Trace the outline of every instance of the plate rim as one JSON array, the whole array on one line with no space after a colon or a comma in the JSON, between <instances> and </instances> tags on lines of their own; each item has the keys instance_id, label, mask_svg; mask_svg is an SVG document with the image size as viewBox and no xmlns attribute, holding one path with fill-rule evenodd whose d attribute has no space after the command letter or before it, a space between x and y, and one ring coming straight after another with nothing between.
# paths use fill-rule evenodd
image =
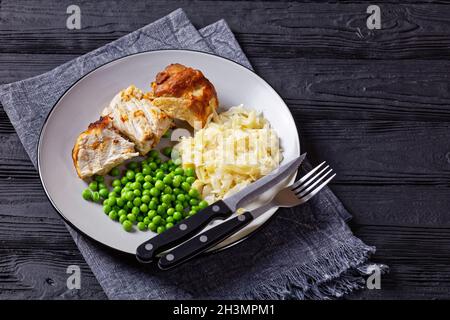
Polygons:
<instances>
[{"instance_id":1,"label":"plate rim","mask_svg":"<svg viewBox=\"0 0 450 320\"><path fill-rule=\"evenodd\" d=\"M301 154L300 139L298 129L292 114L289 108L281 96L273 87L273 86L260 76L253 70L248 67L228 58L219 55L198 50L188 49L158 49L156 50L149 50L128 54L109 61L96 67L78 79L73 83L64 91L53 105L46 116L39 132L39 135L37 147L37 169L40 182L46 196L53 208L63 220L66 223L73 229L89 239L114 252L131 256L135 256L135 254L118 249L96 239L78 228L61 212L53 201L46 188L42 176L39 158L40 158L42 139L42 135L50 117L59 103L68 93L72 89L81 81L99 69L117 61L133 56L145 54L153 52L187 52L211 56L228 61L251 72L266 84L280 98L287 110L297 132L297 138L295 141L298 147L299 155ZM216 248L212 248L203 254L212 254L232 247L246 240L251 237L259 231L274 218L280 208L276 208L273 214L265 221L255 229L248 234L237 240L222 247ZM297 175L297 171L295 173L291 179L295 179Z\"/></svg>"}]
</instances>

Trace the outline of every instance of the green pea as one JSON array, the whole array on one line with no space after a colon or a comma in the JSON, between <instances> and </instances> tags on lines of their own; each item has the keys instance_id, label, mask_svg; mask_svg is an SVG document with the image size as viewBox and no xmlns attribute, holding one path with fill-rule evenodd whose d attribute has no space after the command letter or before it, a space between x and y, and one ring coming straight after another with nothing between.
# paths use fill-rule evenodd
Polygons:
<instances>
[{"instance_id":1,"label":"green pea","mask_svg":"<svg viewBox=\"0 0 450 320\"><path fill-rule=\"evenodd\" d=\"M104 177L100 175L95 175L94 180L98 182L98 183L100 182L104 182Z\"/></svg>"},{"instance_id":2,"label":"green pea","mask_svg":"<svg viewBox=\"0 0 450 320\"><path fill-rule=\"evenodd\" d=\"M155 177L157 180L161 180L164 179L165 175L163 171L161 170L157 170L156 175L155 173Z\"/></svg>"},{"instance_id":3,"label":"green pea","mask_svg":"<svg viewBox=\"0 0 450 320\"><path fill-rule=\"evenodd\" d=\"M154 158L158 157L159 153L157 150L152 150L149 152L149 156L150 158Z\"/></svg>"},{"instance_id":4,"label":"green pea","mask_svg":"<svg viewBox=\"0 0 450 320\"><path fill-rule=\"evenodd\" d=\"M126 200L129 200L130 201L134 199L134 193L132 191L128 191L125 196Z\"/></svg>"},{"instance_id":5,"label":"green pea","mask_svg":"<svg viewBox=\"0 0 450 320\"><path fill-rule=\"evenodd\" d=\"M143 189L146 190L150 190L152 188L152 184L149 182L144 182L142 186Z\"/></svg>"},{"instance_id":6,"label":"green pea","mask_svg":"<svg viewBox=\"0 0 450 320\"><path fill-rule=\"evenodd\" d=\"M192 187L189 191L189 193L188 193L190 197L194 198L198 198L199 197L199 193L197 189L193 188Z\"/></svg>"},{"instance_id":7,"label":"green pea","mask_svg":"<svg viewBox=\"0 0 450 320\"><path fill-rule=\"evenodd\" d=\"M157 197L155 196L159 196L160 192L160 190L159 190L155 187L154 187L150 189L150 193L151 195Z\"/></svg>"},{"instance_id":8,"label":"green pea","mask_svg":"<svg viewBox=\"0 0 450 320\"><path fill-rule=\"evenodd\" d=\"M178 175L175 175L173 179L172 185L175 187L179 187L181 185L183 181L182 176Z\"/></svg>"},{"instance_id":9,"label":"green pea","mask_svg":"<svg viewBox=\"0 0 450 320\"><path fill-rule=\"evenodd\" d=\"M142 204L141 198L140 197L136 197L133 201L134 206L138 207L139 206Z\"/></svg>"},{"instance_id":10,"label":"green pea","mask_svg":"<svg viewBox=\"0 0 450 320\"><path fill-rule=\"evenodd\" d=\"M185 182L184 181L181 185L181 188L186 191L190 191L189 190L191 187L189 183Z\"/></svg>"},{"instance_id":11,"label":"green pea","mask_svg":"<svg viewBox=\"0 0 450 320\"><path fill-rule=\"evenodd\" d=\"M185 172L184 172L183 168L176 168L174 172L176 176L177 175L184 175Z\"/></svg>"},{"instance_id":12,"label":"green pea","mask_svg":"<svg viewBox=\"0 0 450 320\"><path fill-rule=\"evenodd\" d=\"M196 211L192 210L189 211L189 216L192 216L196 214Z\"/></svg>"},{"instance_id":13,"label":"green pea","mask_svg":"<svg viewBox=\"0 0 450 320\"><path fill-rule=\"evenodd\" d=\"M164 203L169 204L171 202L172 198L170 194L165 194L161 197L161 201Z\"/></svg>"},{"instance_id":14,"label":"green pea","mask_svg":"<svg viewBox=\"0 0 450 320\"><path fill-rule=\"evenodd\" d=\"M153 162L150 162L148 166L149 166L151 170L156 170L158 166L157 165L156 163L152 161Z\"/></svg>"},{"instance_id":15,"label":"green pea","mask_svg":"<svg viewBox=\"0 0 450 320\"><path fill-rule=\"evenodd\" d=\"M127 168L133 170L137 169L139 165L138 164L137 162L133 161L132 161L127 164Z\"/></svg>"},{"instance_id":16,"label":"green pea","mask_svg":"<svg viewBox=\"0 0 450 320\"><path fill-rule=\"evenodd\" d=\"M163 226L159 226L157 229L157 233L160 234L166 230L167 229Z\"/></svg>"},{"instance_id":17,"label":"green pea","mask_svg":"<svg viewBox=\"0 0 450 320\"><path fill-rule=\"evenodd\" d=\"M163 191L164 194L172 194L173 192L172 188L170 186L166 186Z\"/></svg>"},{"instance_id":18,"label":"green pea","mask_svg":"<svg viewBox=\"0 0 450 320\"><path fill-rule=\"evenodd\" d=\"M172 181L172 177L168 175L163 178L163 183L167 185L171 185L173 180Z\"/></svg>"},{"instance_id":19,"label":"green pea","mask_svg":"<svg viewBox=\"0 0 450 320\"><path fill-rule=\"evenodd\" d=\"M142 186L141 183L136 181L137 182L132 183L131 185L131 189L136 190L141 189Z\"/></svg>"},{"instance_id":20,"label":"green pea","mask_svg":"<svg viewBox=\"0 0 450 320\"><path fill-rule=\"evenodd\" d=\"M144 231L148 228L147 227L144 222L139 222L137 225L137 226L140 231Z\"/></svg>"},{"instance_id":21,"label":"green pea","mask_svg":"<svg viewBox=\"0 0 450 320\"><path fill-rule=\"evenodd\" d=\"M83 190L82 195L83 199L87 200L91 200L92 198L92 191L88 188L87 188Z\"/></svg>"},{"instance_id":22,"label":"green pea","mask_svg":"<svg viewBox=\"0 0 450 320\"><path fill-rule=\"evenodd\" d=\"M153 178L149 175L145 175L144 180L147 182L152 182Z\"/></svg>"},{"instance_id":23,"label":"green pea","mask_svg":"<svg viewBox=\"0 0 450 320\"><path fill-rule=\"evenodd\" d=\"M157 203L158 202L151 200L149 204L149 208L153 210L155 210L157 207Z\"/></svg>"},{"instance_id":24,"label":"green pea","mask_svg":"<svg viewBox=\"0 0 450 320\"><path fill-rule=\"evenodd\" d=\"M145 216L143 220L143 221L147 226L151 221L151 219L147 216Z\"/></svg>"},{"instance_id":25,"label":"green pea","mask_svg":"<svg viewBox=\"0 0 450 320\"><path fill-rule=\"evenodd\" d=\"M109 214L109 213L112 209L112 207L111 206L107 204L108 205L104 205L103 208L103 210L105 214Z\"/></svg>"},{"instance_id":26,"label":"green pea","mask_svg":"<svg viewBox=\"0 0 450 320\"><path fill-rule=\"evenodd\" d=\"M147 214L147 216L151 219L157 215L156 211L154 210L149 210Z\"/></svg>"},{"instance_id":27,"label":"green pea","mask_svg":"<svg viewBox=\"0 0 450 320\"><path fill-rule=\"evenodd\" d=\"M161 222L162 218L160 215L157 215L152 218L152 222L156 224L157 225Z\"/></svg>"},{"instance_id":28,"label":"green pea","mask_svg":"<svg viewBox=\"0 0 450 320\"><path fill-rule=\"evenodd\" d=\"M143 195L141 198L142 203L149 203L150 201L150 197L147 195Z\"/></svg>"},{"instance_id":29,"label":"green pea","mask_svg":"<svg viewBox=\"0 0 450 320\"><path fill-rule=\"evenodd\" d=\"M165 172L169 171L168 170L168 165L166 163L162 163L160 166L160 169Z\"/></svg>"},{"instance_id":30,"label":"green pea","mask_svg":"<svg viewBox=\"0 0 450 320\"><path fill-rule=\"evenodd\" d=\"M149 209L147 204L144 203L140 205L140 211L144 213L148 212Z\"/></svg>"},{"instance_id":31,"label":"green pea","mask_svg":"<svg viewBox=\"0 0 450 320\"><path fill-rule=\"evenodd\" d=\"M156 208L158 209L156 210L158 214L162 215L163 214L167 211L166 210L162 205L160 205Z\"/></svg>"},{"instance_id":32,"label":"green pea","mask_svg":"<svg viewBox=\"0 0 450 320\"><path fill-rule=\"evenodd\" d=\"M103 182L98 182L98 190L104 189L108 189L107 185Z\"/></svg>"},{"instance_id":33,"label":"green pea","mask_svg":"<svg viewBox=\"0 0 450 320\"><path fill-rule=\"evenodd\" d=\"M91 181L93 182L89 183L89 189L93 191L97 191L98 189L98 182L96 181Z\"/></svg>"},{"instance_id":34,"label":"green pea","mask_svg":"<svg viewBox=\"0 0 450 320\"><path fill-rule=\"evenodd\" d=\"M157 225L155 223L151 222L148 224L148 229L154 232L157 230Z\"/></svg>"},{"instance_id":35,"label":"green pea","mask_svg":"<svg viewBox=\"0 0 450 320\"><path fill-rule=\"evenodd\" d=\"M178 221L182 220L183 216L182 213L177 211L177 212L174 213L172 217L173 217L174 220Z\"/></svg>"},{"instance_id":36,"label":"green pea","mask_svg":"<svg viewBox=\"0 0 450 320\"><path fill-rule=\"evenodd\" d=\"M120 215L119 217L119 221L121 224L125 221L127 220L127 216L125 215Z\"/></svg>"},{"instance_id":37,"label":"green pea","mask_svg":"<svg viewBox=\"0 0 450 320\"><path fill-rule=\"evenodd\" d=\"M98 192L97 191L93 191L95 192L92 192L92 200L95 202L99 202L100 198L100 196Z\"/></svg>"},{"instance_id":38,"label":"green pea","mask_svg":"<svg viewBox=\"0 0 450 320\"><path fill-rule=\"evenodd\" d=\"M209 205L207 201L203 200L199 202L198 206L200 209L204 209L205 208Z\"/></svg>"},{"instance_id":39,"label":"green pea","mask_svg":"<svg viewBox=\"0 0 450 320\"><path fill-rule=\"evenodd\" d=\"M126 174L126 178L129 180L133 180L135 177L135 172L131 170L127 170Z\"/></svg>"},{"instance_id":40,"label":"green pea","mask_svg":"<svg viewBox=\"0 0 450 320\"><path fill-rule=\"evenodd\" d=\"M131 213L136 216L137 215L140 213L140 209L138 207L134 207L131 209Z\"/></svg>"},{"instance_id":41,"label":"green pea","mask_svg":"<svg viewBox=\"0 0 450 320\"><path fill-rule=\"evenodd\" d=\"M117 186L113 188L113 190L116 194L120 194L122 189L120 186Z\"/></svg>"},{"instance_id":42,"label":"green pea","mask_svg":"<svg viewBox=\"0 0 450 320\"><path fill-rule=\"evenodd\" d=\"M172 152L172 148L170 147L166 147L162 149L162 152L165 156L170 157Z\"/></svg>"},{"instance_id":43,"label":"green pea","mask_svg":"<svg viewBox=\"0 0 450 320\"><path fill-rule=\"evenodd\" d=\"M175 210L181 212L185 209L184 208L182 204L181 203L177 203L175 207Z\"/></svg>"},{"instance_id":44,"label":"green pea","mask_svg":"<svg viewBox=\"0 0 450 320\"><path fill-rule=\"evenodd\" d=\"M132 222L128 221L130 220L126 220L122 222L123 229L128 232L130 232L132 229Z\"/></svg>"},{"instance_id":45,"label":"green pea","mask_svg":"<svg viewBox=\"0 0 450 320\"><path fill-rule=\"evenodd\" d=\"M151 168L147 165L145 166L143 166L142 171L143 174L146 175L150 175L151 173Z\"/></svg>"},{"instance_id":46,"label":"green pea","mask_svg":"<svg viewBox=\"0 0 450 320\"><path fill-rule=\"evenodd\" d=\"M109 193L108 189L104 188L103 188L99 190L99 194L103 199L104 197L104 199L108 197ZM88 188L87 190L89 190Z\"/></svg>"},{"instance_id":47,"label":"green pea","mask_svg":"<svg viewBox=\"0 0 450 320\"><path fill-rule=\"evenodd\" d=\"M111 220L116 220L118 219L118 215L116 211L112 210L113 211L110 211L108 215Z\"/></svg>"},{"instance_id":48,"label":"green pea","mask_svg":"<svg viewBox=\"0 0 450 320\"><path fill-rule=\"evenodd\" d=\"M143 216L139 215L137 215L137 220L138 222L142 222L143 220Z\"/></svg>"},{"instance_id":49,"label":"green pea","mask_svg":"<svg viewBox=\"0 0 450 320\"><path fill-rule=\"evenodd\" d=\"M118 212L119 217L120 216L128 214L126 213L128 212L124 209L120 209Z\"/></svg>"},{"instance_id":50,"label":"green pea","mask_svg":"<svg viewBox=\"0 0 450 320\"><path fill-rule=\"evenodd\" d=\"M116 198L114 197L110 197L106 200L108 200L108 203L107 204L112 207L115 205L116 205Z\"/></svg>"},{"instance_id":51,"label":"green pea","mask_svg":"<svg viewBox=\"0 0 450 320\"><path fill-rule=\"evenodd\" d=\"M116 167L112 169L109 173L110 176L118 176L120 175L120 171L119 168Z\"/></svg>"},{"instance_id":52,"label":"green pea","mask_svg":"<svg viewBox=\"0 0 450 320\"><path fill-rule=\"evenodd\" d=\"M145 195L149 195L150 197L151 193L150 195L150 190L148 189L144 189L142 192L143 197Z\"/></svg>"},{"instance_id":53,"label":"green pea","mask_svg":"<svg viewBox=\"0 0 450 320\"><path fill-rule=\"evenodd\" d=\"M174 208L171 208L167 209L167 215L171 216L172 215L175 213L175 209Z\"/></svg>"},{"instance_id":54,"label":"green pea","mask_svg":"<svg viewBox=\"0 0 450 320\"><path fill-rule=\"evenodd\" d=\"M191 167L187 168L184 171L186 176L190 177L194 177L195 179L195 169L193 168L189 168Z\"/></svg>"},{"instance_id":55,"label":"green pea","mask_svg":"<svg viewBox=\"0 0 450 320\"><path fill-rule=\"evenodd\" d=\"M174 216L169 216L166 218L166 222L169 223L174 223L175 221L173 217Z\"/></svg>"},{"instance_id":56,"label":"green pea","mask_svg":"<svg viewBox=\"0 0 450 320\"><path fill-rule=\"evenodd\" d=\"M196 178L192 177L187 177L186 180L187 183L191 184L191 185L195 182Z\"/></svg>"},{"instance_id":57,"label":"green pea","mask_svg":"<svg viewBox=\"0 0 450 320\"><path fill-rule=\"evenodd\" d=\"M138 176L136 176L136 182L141 184L145 182L145 177L142 175Z\"/></svg>"},{"instance_id":58,"label":"green pea","mask_svg":"<svg viewBox=\"0 0 450 320\"><path fill-rule=\"evenodd\" d=\"M114 179L112 182L112 186L115 187L119 186L120 188L122 185L122 183L120 179Z\"/></svg>"},{"instance_id":59,"label":"green pea","mask_svg":"<svg viewBox=\"0 0 450 320\"><path fill-rule=\"evenodd\" d=\"M198 205L198 200L196 199L190 199L189 203L191 206L195 206Z\"/></svg>"},{"instance_id":60,"label":"green pea","mask_svg":"<svg viewBox=\"0 0 450 320\"><path fill-rule=\"evenodd\" d=\"M181 202L184 202L186 200L186 196L185 195L180 193L180 194L177 195L177 200Z\"/></svg>"},{"instance_id":61,"label":"green pea","mask_svg":"<svg viewBox=\"0 0 450 320\"><path fill-rule=\"evenodd\" d=\"M136 215L132 213L128 214L127 217L128 221L132 222L132 223L136 222Z\"/></svg>"},{"instance_id":62,"label":"green pea","mask_svg":"<svg viewBox=\"0 0 450 320\"><path fill-rule=\"evenodd\" d=\"M125 176L123 177L122 177L120 181L121 181L122 185L126 185L129 181L129 179Z\"/></svg>"},{"instance_id":63,"label":"green pea","mask_svg":"<svg viewBox=\"0 0 450 320\"><path fill-rule=\"evenodd\" d=\"M180 194L181 190L178 188L173 188L173 194L176 195Z\"/></svg>"},{"instance_id":64,"label":"green pea","mask_svg":"<svg viewBox=\"0 0 450 320\"><path fill-rule=\"evenodd\" d=\"M165 188L165 184L162 182L164 181L158 180L155 183L155 188L156 188L161 191Z\"/></svg>"},{"instance_id":65,"label":"green pea","mask_svg":"<svg viewBox=\"0 0 450 320\"><path fill-rule=\"evenodd\" d=\"M191 211L195 211L197 213L199 211L199 207L194 205L194 206L191 207Z\"/></svg>"},{"instance_id":66,"label":"green pea","mask_svg":"<svg viewBox=\"0 0 450 320\"><path fill-rule=\"evenodd\" d=\"M134 190L133 191L134 196L138 197L142 195L141 191L138 189Z\"/></svg>"},{"instance_id":67,"label":"green pea","mask_svg":"<svg viewBox=\"0 0 450 320\"><path fill-rule=\"evenodd\" d=\"M168 229L174 226L174 224L170 222L168 222L165 227L167 228L165 229Z\"/></svg>"}]
</instances>

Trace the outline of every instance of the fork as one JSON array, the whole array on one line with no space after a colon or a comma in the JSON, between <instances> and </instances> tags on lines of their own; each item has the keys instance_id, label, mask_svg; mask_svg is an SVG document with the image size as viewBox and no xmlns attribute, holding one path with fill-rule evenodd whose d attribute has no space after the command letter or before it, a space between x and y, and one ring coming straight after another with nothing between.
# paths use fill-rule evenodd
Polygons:
<instances>
[{"instance_id":1,"label":"fork","mask_svg":"<svg viewBox=\"0 0 450 320\"><path fill-rule=\"evenodd\" d=\"M328 165L324 166L326 162L322 162L300 179L290 186L283 188L273 197L271 201L256 209L239 214L232 218L227 220L220 224L198 234L162 256L157 264L162 270L169 269L190 259L205 251L209 248L219 243L244 227L271 208L276 207L294 207L305 203L315 195L333 179L336 174L332 174L333 170Z\"/></svg>"}]
</instances>

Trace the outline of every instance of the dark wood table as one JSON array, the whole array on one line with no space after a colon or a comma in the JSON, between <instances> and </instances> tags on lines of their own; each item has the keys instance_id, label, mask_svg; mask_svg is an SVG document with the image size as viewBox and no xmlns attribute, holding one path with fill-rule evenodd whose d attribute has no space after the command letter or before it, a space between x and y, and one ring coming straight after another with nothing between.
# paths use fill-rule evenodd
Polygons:
<instances>
[{"instance_id":1,"label":"dark wood table","mask_svg":"<svg viewBox=\"0 0 450 320\"><path fill-rule=\"evenodd\" d=\"M298 126L303 150L307 151L313 162L327 160L339 174L331 187L354 216L351 226L356 235L378 248L374 260L388 264L391 269L390 274L382 277L382 290L363 290L347 297L354 299L383 299L450 298L450 5L417 1L401 4L381 4L382 30L369 30L366 25L368 3L354 1L350 4L282 2L212 1L76 1L81 6L82 30L66 29L66 8L75 1L30 1L2 0L0 4L0 83L7 83L40 74L147 24L179 7L183 7L198 28L222 18L226 19L258 73L275 87L289 105ZM62 222L47 200L34 169L4 111L0 108L0 298L105 299L104 293L82 257ZM66 267L71 264L79 265L82 270L82 290L68 290L66 286Z\"/></svg>"}]
</instances>

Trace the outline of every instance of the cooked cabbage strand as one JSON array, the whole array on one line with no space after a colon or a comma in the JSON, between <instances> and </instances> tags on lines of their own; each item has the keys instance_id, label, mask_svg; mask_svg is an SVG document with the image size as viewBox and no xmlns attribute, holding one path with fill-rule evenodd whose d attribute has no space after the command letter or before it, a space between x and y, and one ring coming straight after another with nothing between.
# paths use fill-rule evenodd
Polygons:
<instances>
[{"instance_id":1,"label":"cooked cabbage strand","mask_svg":"<svg viewBox=\"0 0 450 320\"><path fill-rule=\"evenodd\" d=\"M251 109L247 109L240 105L215 116L203 129L196 131L193 137L184 137L175 148L181 156L183 167L194 167L198 178L194 185L201 192L204 199L210 203L228 196L240 190L249 184L274 170L281 160L281 155L278 136L274 130L270 128L270 124L262 115Z\"/></svg>"}]
</instances>

